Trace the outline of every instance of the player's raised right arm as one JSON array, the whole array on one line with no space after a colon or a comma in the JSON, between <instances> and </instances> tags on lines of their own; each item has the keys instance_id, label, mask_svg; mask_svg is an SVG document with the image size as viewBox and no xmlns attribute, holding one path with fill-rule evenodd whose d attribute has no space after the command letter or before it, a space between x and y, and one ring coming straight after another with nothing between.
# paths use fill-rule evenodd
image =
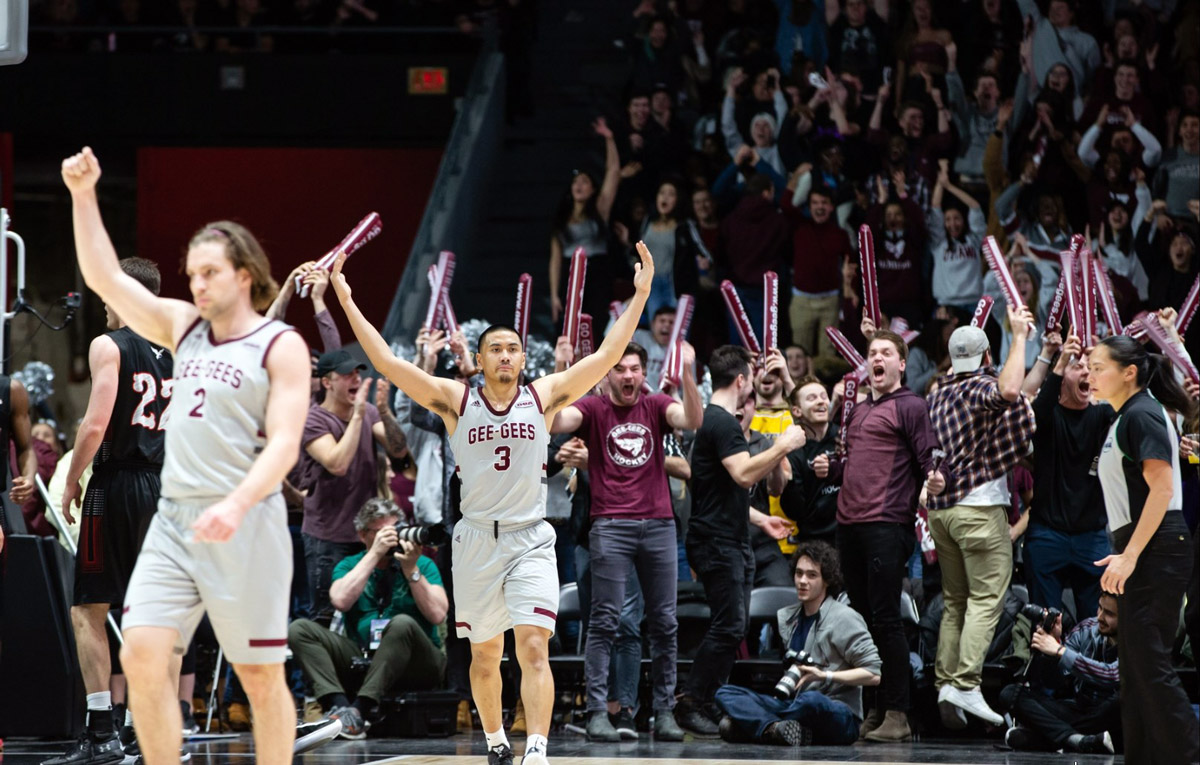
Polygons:
<instances>
[{"instance_id":1,"label":"player's raised right arm","mask_svg":"<svg viewBox=\"0 0 1200 765\"><path fill-rule=\"evenodd\" d=\"M176 339L197 315L196 308L187 302L157 297L135 280L124 273L118 265L118 257L102 221L95 189L101 170L97 159L89 147L85 147L81 152L64 160L62 164L62 177L72 196L73 222L78 262L85 281L134 331L154 344L174 350Z\"/></svg>"},{"instance_id":2,"label":"player's raised right arm","mask_svg":"<svg viewBox=\"0 0 1200 765\"><path fill-rule=\"evenodd\" d=\"M456 422L460 403L465 392L464 385L455 381L429 375L415 365L394 355L386 341L365 317L352 299L351 290L343 272L346 255L341 252L335 261L330 280L355 335L374 367L418 404L440 415L451 431Z\"/></svg>"}]
</instances>

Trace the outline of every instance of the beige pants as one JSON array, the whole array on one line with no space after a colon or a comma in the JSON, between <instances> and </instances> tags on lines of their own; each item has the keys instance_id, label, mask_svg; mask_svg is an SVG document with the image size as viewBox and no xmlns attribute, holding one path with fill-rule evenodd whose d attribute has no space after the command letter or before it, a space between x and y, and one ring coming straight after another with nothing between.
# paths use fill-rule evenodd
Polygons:
<instances>
[{"instance_id":1,"label":"beige pants","mask_svg":"<svg viewBox=\"0 0 1200 765\"><path fill-rule=\"evenodd\" d=\"M793 334L793 341L802 346L812 355L824 358L836 357L836 352L824 329L827 326L838 327L838 322L840 298L836 295L824 297L812 297L793 294L791 301L789 313Z\"/></svg>"},{"instance_id":2,"label":"beige pants","mask_svg":"<svg viewBox=\"0 0 1200 765\"><path fill-rule=\"evenodd\" d=\"M940 628L935 667L937 688L949 684L964 690L980 686L983 664L997 624L1012 576L1012 552L1006 508L1002 506L959 506L929 512L930 530L935 543L942 574L942 584L945 606Z\"/></svg>"}]
</instances>

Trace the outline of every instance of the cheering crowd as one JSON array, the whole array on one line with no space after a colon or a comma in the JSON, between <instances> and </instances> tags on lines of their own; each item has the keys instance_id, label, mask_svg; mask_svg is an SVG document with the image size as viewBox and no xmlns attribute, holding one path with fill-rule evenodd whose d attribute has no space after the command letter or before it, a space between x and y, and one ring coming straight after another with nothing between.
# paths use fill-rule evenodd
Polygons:
<instances>
[{"instance_id":1,"label":"cheering crowd","mask_svg":"<svg viewBox=\"0 0 1200 765\"><path fill-rule=\"evenodd\" d=\"M1197 160L1200 150L1200 74L1192 36L1196 11L1185 5L1102 3L1101 13L1083 13L1071 2L866 2L822 3L641 3L633 13L632 68L620 114L594 126L605 144L603 172L577 171L554 217L548 275L556 320L565 282L560 261L582 246L592 263L585 306L594 317L628 288L623 285L629 243L642 237L656 254L658 281L649 312L691 293L700 308L695 338L703 356L728 336L716 289L723 278L733 282L751 318L761 315L761 279L768 270L791 282L784 336L811 353L817 374L830 381L845 369L821 327L835 326L862 348L856 231L868 224L879 247L879 300L885 314L923 332L913 347L919 382L949 368L945 341L956 326L966 324L981 295L1002 296L980 247L986 234L995 236L1040 331L1031 333L1026 361L1032 368L1059 276L1058 255L1078 233L1104 264L1125 322L1144 309L1179 308L1197 272ZM1013 340L1001 311L985 329L1002 360Z\"/></svg>"},{"instance_id":2,"label":"cheering crowd","mask_svg":"<svg viewBox=\"0 0 1200 765\"><path fill-rule=\"evenodd\" d=\"M1174 666L1192 664L1200 629L1196 452L1198 227L1200 223L1200 76L1194 3L1107 1L1087 10L1070 1L641 1L630 16L630 70L620 114L596 117L591 128L603 144L603 171L576 171L552 219L546 287L555 327L581 312L603 318L631 293L635 243L643 241L655 263L641 328L597 390L557 414L545 463L560 585L577 584L583 623L558 622L557 651L582 641L589 739L696 736L785 745L908 741L916 730L966 730L1001 738L1011 748L1125 753L1129 762L1182 762L1196 759L1196 719ZM342 343L324 300L329 273L306 263L290 273L266 315L283 319L300 283L309 287L324 349L313 357L312 400L286 494L296 562L288 634L307 720L338 719L343 737L364 737L389 693L445 687L460 693L459 726L472 726L469 641L457 636L449 544L401 537L396 524L451 530L459 517L459 471L444 421L383 381L373 385ZM104 763L132 743L106 676L88 674L89 740L60 763ZM428 373L478 384L478 338L428 325L414 338L413 363ZM54 471L64 509L74 500L97 445L77 440ZM740 658L779 657L782 691L731 683ZM751 604L764 587L794 588L771 630L751 632ZM694 578L709 617L698 635L686 635L678 610ZM506 682L509 730L525 727L519 677ZM566 336L554 347L557 370L568 369L586 350ZM19 496L27 500L36 451L24 437ZM230 721L248 726L241 689L229 683ZM56 534L32 498L27 524L37 533ZM586 261L586 289L572 295L572 262ZM82 646L97 629L79 613L75 635ZM639 688L643 651L651 658L651 689ZM179 684L185 725L191 713L187 680ZM349 670L365 652L372 658L364 678ZM777 300L763 286L776 274ZM114 589L96 602L121 603Z\"/></svg>"},{"instance_id":3,"label":"cheering crowd","mask_svg":"<svg viewBox=\"0 0 1200 765\"><path fill-rule=\"evenodd\" d=\"M689 337L712 374L715 402L723 342L754 347L777 315L780 350L757 358L752 432L778 452L789 420L806 430L807 444L787 446L789 473L751 493L751 537L743 544L741 521L715 535L706 521L714 462L693 445L686 559L706 587L714 619L676 713L684 728L777 741L801 737L779 719L819 719L799 700L741 708L708 674L715 647L730 654L744 638L750 585L791 584L806 566L829 567L822 553L795 556L809 540L834 540L841 555L837 579L874 640L873 679L812 680L818 689L877 684L874 706L854 733L872 741L906 740L910 736L911 690L933 679L942 726L961 730L972 717L1000 727L999 707L1019 722L1004 736L1011 747L1110 751L1122 738L1117 699L1117 623L1124 578L1101 579L1138 553L1125 550L1140 509L1113 517L1113 494L1127 491L1126 508L1164 490L1195 529L1196 474L1178 455L1195 449L1196 354L1200 335L1187 331L1196 299L1200 177L1200 98L1194 9L1172 3L977 2L657 3L646 0L633 9L632 66L621 113L592 125L604 144L603 173L576 172L553 221L548 274L554 319L565 309L567 264L582 251L589 264L583 310L595 316L626 293L623 272L632 240L645 240L657 267L643 343L650 386L659 383L674 305L694 313ZM1097 374L1103 357L1138 368L1135 382L1170 409L1170 441L1157 451L1181 479L1173 488L1105 480L1100 454L1137 455L1112 424L1114 407L1099 401ZM1172 702L1141 701L1157 718L1195 727L1169 663L1180 620L1159 616L1153 636L1138 632L1131 640L1156 647L1156 661L1133 670L1171 688ZM980 692L985 661L1056 655L1058 668L1029 673L990 706ZM1136 761L1183 761L1194 749L1148 754L1139 717L1123 744ZM1020 601L1059 612L1065 589L1072 594L1067 626L1016 619ZM1129 340L1106 335L1140 334L1143 321L1158 338L1145 349L1175 359L1170 369ZM1169 602L1177 607L1197 548L1177 562ZM921 637L905 630L901 591L915 595ZM716 554L695 539L737 539L744 552ZM866 369L857 393L845 407L843 373ZM1198 630L1194 573L1187 619L1191 635ZM1078 694L1066 707L1051 697L1073 680ZM791 285L771 306L770 274ZM1169 513L1155 540L1182 523ZM910 683L909 652L924 666ZM608 737L603 720L588 732ZM1063 319L1065 304L1085 306ZM995 302L990 321L980 299Z\"/></svg>"}]
</instances>

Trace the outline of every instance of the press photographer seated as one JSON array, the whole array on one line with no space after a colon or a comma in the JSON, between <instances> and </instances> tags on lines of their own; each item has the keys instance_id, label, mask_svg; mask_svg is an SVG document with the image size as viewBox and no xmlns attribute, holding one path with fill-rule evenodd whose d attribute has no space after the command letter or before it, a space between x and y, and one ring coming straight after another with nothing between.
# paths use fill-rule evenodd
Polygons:
<instances>
[{"instance_id":1,"label":"press photographer seated","mask_svg":"<svg viewBox=\"0 0 1200 765\"><path fill-rule=\"evenodd\" d=\"M330 596L333 606L344 614L345 635L306 619L295 620L289 627L288 642L296 660L311 680L322 709L342 721L344 738L363 738L378 705L385 694L396 689L418 690L434 688L441 683L445 667L445 653L437 627L446 617L449 602L435 563L422 555L420 546L400 539L396 526L401 517L400 509L390 500L374 498L367 501L355 517L355 529L367 550L345 558L334 568ZM363 656L365 651L373 651L369 668L353 703L349 702L346 685L354 659Z\"/></svg>"},{"instance_id":2,"label":"press photographer seated","mask_svg":"<svg viewBox=\"0 0 1200 765\"><path fill-rule=\"evenodd\" d=\"M786 654L806 654L810 664L789 659L784 669L798 672L794 694L780 699L789 683L782 679L775 696L765 695L740 686L725 685L716 692L716 702L726 714L720 725L721 737L730 742L754 742L787 745L847 745L856 742L863 716L861 685L879 685L881 659L864 620L856 611L834 599L843 586L837 552L826 542L814 541L800 545L790 561L799 603L780 609L776 617Z\"/></svg>"},{"instance_id":3,"label":"press photographer seated","mask_svg":"<svg viewBox=\"0 0 1200 765\"><path fill-rule=\"evenodd\" d=\"M1049 624L1036 622L1031 645L1035 652L1028 671L1029 685L1008 685L1000 694L1000 708L1011 713L1019 725L1008 730L1005 740L1008 745L1017 750L1066 750L1084 753L1114 753L1113 733L1119 738L1121 721L1118 692L1118 600L1110 593L1101 593L1097 615L1080 622L1062 643L1062 617L1047 610ZM1069 698L1062 698L1061 687L1069 679L1072 692Z\"/></svg>"}]
</instances>

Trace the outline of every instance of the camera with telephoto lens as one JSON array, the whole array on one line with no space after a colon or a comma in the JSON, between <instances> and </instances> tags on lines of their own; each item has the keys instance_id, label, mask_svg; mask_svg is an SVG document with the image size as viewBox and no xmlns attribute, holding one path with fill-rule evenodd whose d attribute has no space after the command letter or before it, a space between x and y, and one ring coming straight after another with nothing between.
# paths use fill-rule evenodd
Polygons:
<instances>
[{"instance_id":1,"label":"camera with telephoto lens","mask_svg":"<svg viewBox=\"0 0 1200 765\"><path fill-rule=\"evenodd\" d=\"M803 650L798 651L790 650L785 655L785 661L792 664L784 675L777 683L774 688L774 695L783 700L791 699L796 693L802 676L800 666L816 666L816 662L810 654Z\"/></svg>"},{"instance_id":2,"label":"camera with telephoto lens","mask_svg":"<svg viewBox=\"0 0 1200 765\"><path fill-rule=\"evenodd\" d=\"M1045 607L1035 604L1025 604L1020 611L1035 627L1040 626L1044 633L1051 633L1061 612L1059 609L1051 607Z\"/></svg>"},{"instance_id":3,"label":"camera with telephoto lens","mask_svg":"<svg viewBox=\"0 0 1200 765\"><path fill-rule=\"evenodd\" d=\"M443 525L421 526L410 526L397 523L395 526L399 540L406 541L421 546L438 546L444 544L450 537ZM396 551L400 551L397 546Z\"/></svg>"}]
</instances>

